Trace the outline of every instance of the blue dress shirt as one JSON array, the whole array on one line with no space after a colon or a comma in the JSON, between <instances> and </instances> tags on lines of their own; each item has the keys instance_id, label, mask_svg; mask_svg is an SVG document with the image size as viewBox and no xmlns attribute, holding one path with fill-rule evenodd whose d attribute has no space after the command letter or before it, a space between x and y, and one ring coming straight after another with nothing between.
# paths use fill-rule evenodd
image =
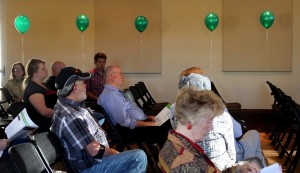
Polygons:
<instances>
[{"instance_id":1,"label":"blue dress shirt","mask_svg":"<svg viewBox=\"0 0 300 173\"><path fill-rule=\"evenodd\" d=\"M107 84L105 84L104 89L102 93L99 97L97 103L103 107L107 112L111 118L114 125L119 124L119 125L133 129L136 127L136 122L139 120L145 120L147 117L144 113L142 109L141 109L137 106L131 103L129 99L125 97L124 96L122 91L115 87L111 85Z\"/></svg>"}]
</instances>

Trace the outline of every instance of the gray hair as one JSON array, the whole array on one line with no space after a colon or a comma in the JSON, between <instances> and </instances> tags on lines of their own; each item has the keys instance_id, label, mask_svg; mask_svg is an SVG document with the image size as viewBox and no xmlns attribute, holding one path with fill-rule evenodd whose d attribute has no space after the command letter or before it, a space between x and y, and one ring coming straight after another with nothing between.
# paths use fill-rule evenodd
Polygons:
<instances>
[{"instance_id":1,"label":"gray hair","mask_svg":"<svg viewBox=\"0 0 300 173\"><path fill-rule=\"evenodd\" d=\"M65 88L59 89L57 91L57 95L60 97L65 97L69 95L72 91L73 87L75 83L73 83L69 85L64 87Z\"/></svg>"},{"instance_id":2,"label":"gray hair","mask_svg":"<svg viewBox=\"0 0 300 173\"><path fill-rule=\"evenodd\" d=\"M198 90L197 88L193 87L184 87L184 88L180 90L179 94L177 97L176 104L175 108L176 118L180 123L185 125L185 124L189 122L193 124L198 118L204 117L206 116L211 117L215 117L221 115L224 111L225 106L221 99L212 91L206 90Z\"/></svg>"},{"instance_id":3,"label":"gray hair","mask_svg":"<svg viewBox=\"0 0 300 173\"><path fill-rule=\"evenodd\" d=\"M191 86L195 87L200 90L206 89L207 90L211 90L211 81L205 76L198 74L192 73L187 76L184 76L180 78L178 86L179 88L180 89L187 86Z\"/></svg>"}]
</instances>

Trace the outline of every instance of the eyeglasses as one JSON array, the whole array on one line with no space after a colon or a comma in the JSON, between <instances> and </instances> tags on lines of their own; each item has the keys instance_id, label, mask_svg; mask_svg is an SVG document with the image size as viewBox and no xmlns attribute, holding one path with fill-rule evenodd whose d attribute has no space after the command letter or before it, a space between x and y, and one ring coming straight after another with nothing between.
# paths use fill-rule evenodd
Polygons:
<instances>
[{"instance_id":1,"label":"eyeglasses","mask_svg":"<svg viewBox=\"0 0 300 173\"><path fill-rule=\"evenodd\" d=\"M23 71L23 69L21 68L15 68L12 70L16 72L19 71Z\"/></svg>"}]
</instances>

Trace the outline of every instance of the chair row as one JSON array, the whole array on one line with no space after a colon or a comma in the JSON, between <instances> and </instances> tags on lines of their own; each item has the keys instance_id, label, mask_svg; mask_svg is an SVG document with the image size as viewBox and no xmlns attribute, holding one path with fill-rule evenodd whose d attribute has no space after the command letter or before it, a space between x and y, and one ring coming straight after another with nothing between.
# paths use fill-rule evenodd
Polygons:
<instances>
[{"instance_id":1,"label":"chair row","mask_svg":"<svg viewBox=\"0 0 300 173\"><path fill-rule=\"evenodd\" d=\"M134 85L129 87L129 88L124 90L125 93L130 100L139 107L148 115L156 115L168 104L170 103L166 102L157 103L150 93L146 86L144 82L139 82Z\"/></svg>"},{"instance_id":2,"label":"chair row","mask_svg":"<svg viewBox=\"0 0 300 173\"><path fill-rule=\"evenodd\" d=\"M69 161L64 153L62 148L57 137L53 133L49 132L42 132L44 133L39 133L32 136L31 142L28 142L15 145L9 148L9 153L10 157L6 158L6 161L10 160L9 165L6 165L6 169L1 169L1 173L42 173L49 173L56 172L51 168L56 162L61 162L64 166L66 171L72 173L78 173L71 165ZM5 160L0 164L5 164Z\"/></svg>"},{"instance_id":3,"label":"chair row","mask_svg":"<svg viewBox=\"0 0 300 173\"><path fill-rule=\"evenodd\" d=\"M285 163L284 161L284 166L288 166L287 173L293 173L297 166L300 156L300 127L299 129L300 121L300 107L291 97L284 93L281 89L277 87L273 84L267 80L266 84L267 83L271 91L271 94L274 98L274 102L272 105L272 110L270 116L269 114L268 122L263 129L268 133L272 133L269 138L272 140L271 144L276 146L275 148L279 153L279 158L286 156Z\"/></svg>"},{"instance_id":4,"label":"chair row","mask_svg":"<svg viewBox=\"0 0 300 173\"><path fill-rule=\"evenodd\" d=\"M8 90L4 87L3 87L1 88L0 89L0 127L6 127L25 107L25 106L24 102L13 102L13 100ZM10 115L12 116L9 116Z\"/></svg>"}]
</instances>

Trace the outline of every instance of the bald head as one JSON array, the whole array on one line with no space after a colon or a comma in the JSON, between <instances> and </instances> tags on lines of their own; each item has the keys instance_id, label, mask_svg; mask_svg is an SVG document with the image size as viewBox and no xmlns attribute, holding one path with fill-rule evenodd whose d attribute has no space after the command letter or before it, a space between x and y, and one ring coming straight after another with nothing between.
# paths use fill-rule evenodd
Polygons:
<instances>
[{"instance_id":1,"label":"bald head","mask_svg":"<svg viewBox=\"0 0 300 173\"><path fill-rule=\"evenodd\" d=\"M61 69L65 68L65 64L63 62L59 61L56 61L52 63L51 66L52 76L56 76L60 73Z\"/></svg>"},{"instance_id":2,"label":"bald head","mask_svg":"<svg viewBox=\"0 0 300 173\"><path fill-rule=\"evenodd\" d=\"M123 84L124 76L120 67L118 66L108 66L105 71L105 83L108 84L115 86L117 88L121 88L121 87Z\"/></svg>"}]
</instances>

